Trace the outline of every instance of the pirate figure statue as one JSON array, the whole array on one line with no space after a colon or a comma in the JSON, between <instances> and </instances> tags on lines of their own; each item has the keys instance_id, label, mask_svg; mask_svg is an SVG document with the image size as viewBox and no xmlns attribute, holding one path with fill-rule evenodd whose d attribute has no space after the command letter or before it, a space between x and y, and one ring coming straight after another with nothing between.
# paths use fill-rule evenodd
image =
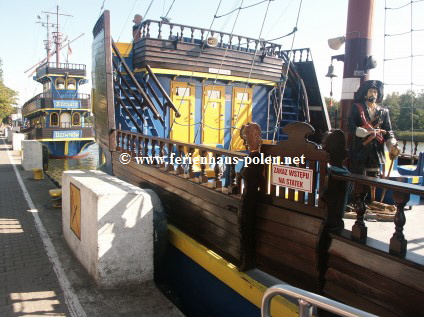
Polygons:
<instances>
[{"instance_id":1,"label":"pirate figure statue","mask_svg":"<svg viewBox=\"0 0 424 317\"><path fill-rule=\"evenodd\" d=\"M363 83L355 94L355 99L349 119L349 130L353 137L350 152L350 172L358 174L366 174L367 176L380 177L380 166L385 163L384 143L389 151L390 160L394 160L400 154L392 129L388 109L378 105L382 102L383 96L383 82L376 80L368 80ZM371 202L375 201L375 188L371 190Z\"/></svg>"}]
</instances>

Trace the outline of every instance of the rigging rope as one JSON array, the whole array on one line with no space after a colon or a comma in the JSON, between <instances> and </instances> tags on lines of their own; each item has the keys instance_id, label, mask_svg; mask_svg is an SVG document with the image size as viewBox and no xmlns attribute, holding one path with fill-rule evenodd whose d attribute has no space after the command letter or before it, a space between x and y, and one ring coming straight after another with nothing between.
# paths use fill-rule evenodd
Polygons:
<instances>
[{"instance_id":1,"label":"rigging rope","mask_svg":"<svg viewBox=\"0 0 424 317\"><path fill-rule=\"evenodd\" d=\"M296 31L293 35L290 51L287 54L287 66L285 70L284 79L284 80L281 91L281 95L280 104L277 117L276 119L277 121L277 128L279 127L280 121L279 119L282 111L282 105L285 88L286 88L287 78L291 63L291 54L293 50L294 43L296 35ZM298 12L296 20L295 28L297 29L298 24L303 0L300 0ZM278 130L276 129L273 136L272 144L274 144L277 131Z\"/></svg>"},{"instance_id":2,"label":"rigging rope","mask_svg":"<svg viewBox=\"0 0 424 317\"><path fill-rule=\"evenodd\" d=\"M168 17L168 15L175 1L176 0L173 0L173 1L170 6L167 12L164 17Z\"/></svg>"},{"instance_id":3,"label":"rigging rope","mask_svg":"<svg viewBox=\"0 0 424 317\"><path fill-rule=\"evenodd\" d=\"M244 7L242 7L242 3L239 8L235 8L235 9L225 14L219 16L215 15L215 18L220 18L230 14L236 11L237 10L241 11L241 10L249 8L260 4L269 1L267 2L271 1L275 1L273 0L265 0L258 2L254 4Z\"/></svg>"},{"instance_id":4,"label":"rigging rope","mask_svg":"<svg viewBox=\"0 0 424 317\"><path fill-rule=\"evenodd\" d=\"M234 123L234 128L232 132L230 134L229 147L230 151L232 146L232 141L234 133L238 128L237 127L237 122L239 119L240 112L243 104L243 100L245 97L249 79L250 79L252 73L256 55L258 51L257 47L256 45L254 56L253 56L251 65L248 78L246 81L245 88L243 94L242 99L240 103L237 115L236 120ZM261 37L268 12L269 8L271 0L269 0L268 3L264 17L261 28L260 33L258 38L262 38ZM251 98L253 102L253 94Z\"/></svg>"}]
</instances>

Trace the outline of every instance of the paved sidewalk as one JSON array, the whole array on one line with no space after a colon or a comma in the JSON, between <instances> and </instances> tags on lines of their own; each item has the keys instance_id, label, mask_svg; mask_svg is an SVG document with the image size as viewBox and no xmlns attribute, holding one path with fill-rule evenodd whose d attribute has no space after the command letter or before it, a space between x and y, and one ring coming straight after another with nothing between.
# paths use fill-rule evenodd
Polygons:
<instances>
[{"instance_id":1,"label":"paved sidewalk","mask_svg":"<svg viewBox=\"0 0 424 317\"><path fill-rule=\"evenodd\" d=\"M64 296L45 250L41 239L35 226L33 217L29 211L29 207L24 197L13 168L9 160L5 145L2 139L0 143L0 316L39 316L43 315L54 316L67 316L69 313L65 303Z\"/></svg>"},{"instance_id":2,"label":"paved sidewalk","mask_svg":"<svg viewBox=\"0 0 424 317\"><path fill-rule=\"evenodd\" d=\"M153 317L179 317L184 315L160 293L153 282L114 290L104 290L98 289L92 279L73 255L63 238L60 209L52 208L48 190L56 187L48 178L38 181L32 180L32 172L22 171L20 156L17 151L11 151L11 146L5 144L0 133L0 317L33 316L47 316L94 317L98 316ZM51 243L48 249L51 257L52 249L55 255L53 260L57 262L55 268L59 265L61 272L59 276L63 287L63 279L70 283L64 292L53 269L53 264L49 259L45 248L36 227L33 215L24 196L9 158L8 152L15 164L37 212L36 216L45 230ZM75 305L68 306L72 294L73 299L83 310L75 310Z\"/></svg>"}]
</instances>

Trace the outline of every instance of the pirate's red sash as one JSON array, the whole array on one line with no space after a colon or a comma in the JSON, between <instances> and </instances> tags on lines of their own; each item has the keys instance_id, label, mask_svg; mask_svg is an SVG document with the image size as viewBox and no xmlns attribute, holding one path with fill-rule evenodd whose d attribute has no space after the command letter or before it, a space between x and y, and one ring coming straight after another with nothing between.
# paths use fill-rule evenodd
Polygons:
<instances>
[{"instance_id":1,"label":"pirate's red sash","mask_svg":"<svg viewBox=\"0 0 424 317\"><path fill-rule=\"evenodd\" d=\"M368 122L365 115L364 110L361 104L355 104L355 105L359 112L362 124L361 128L365 128L368 131L373 131L378 127L373 126L370 122ZM375 138L378 142L382 144L384 140L384 139L381 132L375 132L377 133L373 133L368 136L367 137L363 143L365 145Z\"/></svg>"}]
</instances>

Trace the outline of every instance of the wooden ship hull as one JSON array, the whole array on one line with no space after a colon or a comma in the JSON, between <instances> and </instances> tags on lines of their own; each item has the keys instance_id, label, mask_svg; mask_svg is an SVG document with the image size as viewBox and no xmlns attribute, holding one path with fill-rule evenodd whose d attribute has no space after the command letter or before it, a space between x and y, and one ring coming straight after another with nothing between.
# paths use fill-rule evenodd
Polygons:
<instances>
[{"instance_id":1,"label":"wooden ship hull","mask_svg":"<svg viewBox=\"0 0 424 317\"><path fill-rule=\"evenodd\" d=\"M172 285L184 313L191 316L259 316L262 297L267 288L282 281L382 316L418 316L424 308L420 300L424 294L424 269L422 265L406 259L406 241L403 235L405 200L410 193L424 194L420 187L336 172L328 166L341 167L346 155L343 132L329 133L328 117L316 84L316 77L308 49L298 50L297 60L270 42L261 51L253 39L253 48L242 46L240 37L235 36L223 71L217 65L227 48L222 42L215 49L203 46L206 36L204 29L198 39L192 34L199 29L187 26L167 24L170 28L181 30L179 36L163 36L165 23L145 21L141 28L141 38L132 45L113 43L110 33L110 14L106 10L93 28L93 111L96 118L95 135L106 162L105 168L108 173L140 187L153 189L159 196L167 216L169 248L160 266L163 280ZM367 233L363 215L366 186L371 185L394 190L397 206L396 231L386 251L378 250L366 244ZM272 179L279 173L270 162L245 166L245 162L276 157L288 167L300 169L310 177L306 191L302 180L294 178L282 183ZM354 183L357 200L357 222L352 230L343 229L343 215L349 181ZM272 316L297 316L297 302L292 299L280 297L273 301ZM184 157L224 160L222 164L183 162ZM281 89L281 75L287 69L287 90ZM292 111L271 112L281 104L289 105ZM182 159L180 164L170 164L170 156ZM152 37L153 24L159 26L159 35ZM239 106L247 103L247 110L235 111ZM244 119L239 121L234 116L244 112ZM285 158L297 158L301 161L287 162ZM263 138L263 147L253 145ZM136 158L154 158L141 163ZM237 129L245 126L244 135ZM223 86L223 90L215 89L214 85ZM203 98L212 89L208 99ZM246 150L245 142L252 145Z\"/></svg>"}]
</instances>

